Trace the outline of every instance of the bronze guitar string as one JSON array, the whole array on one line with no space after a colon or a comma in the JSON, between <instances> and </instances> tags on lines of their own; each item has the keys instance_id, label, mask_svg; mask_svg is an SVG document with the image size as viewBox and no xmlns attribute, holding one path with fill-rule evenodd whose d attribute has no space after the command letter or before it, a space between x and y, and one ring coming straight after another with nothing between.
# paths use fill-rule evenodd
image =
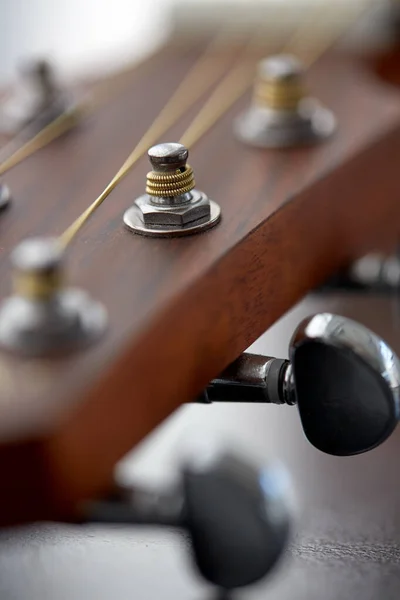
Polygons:
<instances>
[{"instance_id":1,"label":"bronze guitar string","mask_svg":"<svg viewBox=\"0 0 400 600\"><path fill-rule=\"evenodd\" d=\"M215 64L215 50L220 44L220 35L217 40L212 42L190 70L164 107L147 130L116 174L103 191L89 207L84 211L60 237L60 241L63 247L67 246L92 214L103 202L138 161L147 151L149 147L153 144L203 95L205 89L203 75L205 75L208 89L222 73L221 67ZM245 47L254 46L253 41ZM222 34L225 38L226 32Z\"/></svg>"},{"instance_id":2,"label":"bronze guitar string","mask_svg":"<svg viewBox=\"0 0 400 600\"><path fill-rule=\"evenodd\" d=\"M249 50L253 52L257 42L252 37L242 56L218 85L184 133L180 140L182 144L191 148L215 123L249 88L253 80L253 74L246 59L248 59ZM141 139L128 158L104 190L96 199L72 224L60 237L60 242L64 248L69 244L93 213L103 202L128 173L147 150L182 114L182 110L175 106L175 100L177 96L186 85L186 78L176 92ZM324 41L308 60L307 65L313 64L342 34L342 29L338 32L334 30L333 35L325 37ZM193 80L193 70L189 74L189 79ZM171 103L175 109L171 111ZM305 28L301 26L301 31Z\"/></svg>"},{"instance_id":3,"label":"bronze guitar string","mask_svg":"<svg viewBox=\"0 0 400 600\"><path fill-rule=\"evenodd\" d=\"M82 119L86 118L110 100L128 84L127 77L123 78L129 71L129 67L125 69L97 85L87 100L83 100L74 108L65 112L44 127L30 139L14 149L20 137L31 130L31 125L18 134L4 147L0 149L1 154L9 154L0 163L0 176L4 174L38 151L45 147L75 127ZM214 52L223 41L223 35L216 35L201 58L199 68L205 66L203 60L209 53ZM204 91L213 84L220 73L215 69L205 70ZM222 70L224 66L222 52L219 61ZM136 68L150 64L149 60L145 63L139 63ZM209 76L209 84L207 85L207 76ZM110 90L110 84L114 81L113 85ZM8 147L12 149L9 153Z\"/></svg>"}]
</instances>

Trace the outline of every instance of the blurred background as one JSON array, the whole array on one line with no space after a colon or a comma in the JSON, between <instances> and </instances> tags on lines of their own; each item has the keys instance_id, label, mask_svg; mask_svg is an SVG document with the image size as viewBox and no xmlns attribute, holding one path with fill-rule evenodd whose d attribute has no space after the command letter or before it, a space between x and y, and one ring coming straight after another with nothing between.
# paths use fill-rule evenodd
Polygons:
<instances>
[{"instance_id":1,"label":"blurred background","mask_svg":"<svg viewBox=\"0 0 400 600\"><path fill-rule=\"evenodd\" d=\"M263 19L267 31L276 33L278 26L284 30L302 20L311 19L313 7L320 5L324 11L324 23L343 14L345 19L367 2L383 9L390 0L335 0L331 2L323 0L206 0L102 0L17 0L0 0L0 85L14 79L16 67L28 58L48 56L54 61L62 75L75 77L101 75L135 61L156 49L176 30L193 35L216 25L222 20L226 22L232 20L244 27L249 22L256 23Z\"/></svg>"}]
</instances>

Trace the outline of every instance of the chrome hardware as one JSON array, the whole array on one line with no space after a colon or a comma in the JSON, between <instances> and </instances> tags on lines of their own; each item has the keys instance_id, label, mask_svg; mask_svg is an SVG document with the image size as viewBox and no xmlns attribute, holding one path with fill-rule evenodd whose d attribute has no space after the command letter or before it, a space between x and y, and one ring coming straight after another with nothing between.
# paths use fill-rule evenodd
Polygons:
<instances>
[{"instance_id":1,"label":"chrome hardware","mask_svg":"<svg viewBox=\"0 0 400 600\"><path fill-rule=\"evenodd\" d=\"M60 87L56 81L56 77L52 65L44 60L40 60L24 65L21 71L21 89L17 89L9 101L3 107L2 122L2 129L11 132L21 131L29 137L38 132L65 113L69 114L78 124L79 116L74 96Z\"/></svg>"},{"instance_id":2,"label":"chrome hardware","mask_svg":"<svg viewBox=\"0 0 400 600\"><path fill-rule=\"evenodd\" d=\"M321 106L317 101L306 94L303 88L303 66L296 58L290 55L277 55L260 61L254 88L253 100L249 109L238 118L235 123L235 132L240 140L253 146L269 148L280 147L286 147L316 143L323 140L332 135L336 127L336 123L332 112Z\"/></svg>"},{"instance_id":3,"label":"chrome hardware","mask_svg":"<svg viewBox=\"0 0 400 600\"><path fill-rule=\"evenodd\" d=\"M349 456L371 450L386 440L393 431L400 417L400 363L398 357L382 339L364 326L350 319L328 313L321 313L305 319L296 329L289 347L290 361L244 354L216 379L212 381L201 401L262 402L280 404L297 404L305 435L315 447L329 454Z\"/></svg>"},{"instance_id":4,"label":"chrome hardware","mask_svg":"<svg viewBox=\"0 0 400 600\"><path fill-rule=\"evenodd\" d=\"M124 223L132 231L143 235L160 237L169 236L169 237L186 235L200 232L217 224L220 218L220 207L213 201L208 198L205 193L196 189L192 168L186 162L189 152L183 145L175 143L163 143L149 149L148 153L153 169L147 176L146 194L138 198L132 207L127 210L124 215Z\"/></svg>"},{"instance_id":5,"label":"chrome hardware","mask_svg":"<svg viewBox=\"0 0 400 600\"><path fill-rule=\"evenodd\" d=\"M63 274L64 256L58 241L51 238L34 238L23 241L12 253L14 289L13 295L2 302L0 306L0 347L23 354L38 356L75 350L95 341L105 330L107 321L106 312L102 305L90 298L87 293L81 290L64 287Z\"/></svg>"}]
</instances>

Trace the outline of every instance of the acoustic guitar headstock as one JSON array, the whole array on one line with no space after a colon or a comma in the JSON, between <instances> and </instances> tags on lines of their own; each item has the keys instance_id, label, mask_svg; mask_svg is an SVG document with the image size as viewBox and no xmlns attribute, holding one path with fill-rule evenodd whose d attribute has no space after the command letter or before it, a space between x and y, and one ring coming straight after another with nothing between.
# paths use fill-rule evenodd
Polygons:
<instances>
[{"instance_id":1,"label":"acoustic guitar headstock","mask_svg":"<svg viewBox=\"0 0 400 600\"><path fill-rule=\"evenodd\" d=\"M37 519L75 519L80 501L100 495L111 485L115 462L182 403L194 400L205 386L297 301L354 258L397 238L399 213L400 92L377 78L365 58L353 50L331 48L304 73L294 60L269 62L259 70L254 94L250 84L260 46L254 45L241 95L234 85L221 96L220 115L189 151L195 186L179 146L158 147L153 153L151 166L145 157L117 186L64 250L53 240L67 231L105 187L209 43L198 39L178 44L176 35L154 55L118 80L119 91L70 131L2 175L12 194L12 203L1 215L0 316L0 469L5 483L1 499L0 521L6 523ZM195 137L200 129L188 129L206 100L201 94L157 142L180 142L184 131ZM172 223L171 198L194 194L193 189L203 192L213 203L182 221L182 211ZM137 198L166 198L171 201L150 203L157 221L142 218L141 227L127 227L126 210L133 207L137 219ZM224 55L221 79L238 59L243 45L236 37L231 49L224 43L216 53L214 64ZM271 111L297 111L299 101L306 101L294 120L296 131L286 122L271 120ZM66 340L54 324L66 327L79 314L78 325ZM155 191L179 181L178 189L163 195ZM277 36L262 52L278 52ZM67 304L57 305L53 314L46 312L61 295ZM269 116L265 122L257 116L263 102ZM238 100L222 107L232 89ZM211 223L213 209L218 205L222 214ZM196 235L180 235L197 224ZM48 338L39 337L45 320ZM319 100L309 104L309 96ZM172 163L175 173L168 175Z\"/></svg>"}]
</instances>

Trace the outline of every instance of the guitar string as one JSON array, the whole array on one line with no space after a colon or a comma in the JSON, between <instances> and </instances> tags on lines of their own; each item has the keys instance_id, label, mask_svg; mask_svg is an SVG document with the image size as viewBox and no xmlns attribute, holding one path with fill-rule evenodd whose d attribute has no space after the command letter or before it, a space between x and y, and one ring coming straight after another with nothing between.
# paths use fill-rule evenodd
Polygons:
<instances>
[{"instance_id":1,"label":"guitar string","mask_svg":"<svg viewBox=\"0 0 400 600\"><path fill-rule=\"evenodd\" d=\"M178 88L139 141L131 153L118 171L109 183L95 200L65 231L60 237L60 243L64 248L68 245L93 213L104 201L138 161L147 151L149 147L153 144L181 117L183 113L197 101L204 91L204 87L202 79L199 75L199 69L195 68L182 82ZM249 43L245 47L245 52L254 47L255 43L252 36ZM208 60L206 66L208 70Z\"/></svg>"},{"instance_id":2,"label":"guitar string","mask_svg":"<svg viewBox=\"0 0 400 600\"><path fill-rule=\"evenodd\" d=\"M339 17L343 17L329 30L327 35L322 35L322 41L320 45L317 45L317 49L313 53L313 47L309 53L304 45L304 42L307 42L307 38L303 37L303 50L301 48L301 43L298 51L298 55L302 55L302 62L308 69L335 43L345 34L350 26L354 23L370 8L372 3L371 0L363 0L358 2L358 7L354 8L354 6L349 2L342 11L336 13ZM324 28L320 29L323 33Z\"/></svg>"},{"instance_id":3,"label":"guitar string","mask_svg":"<svg viewBox=\"0 0 400 600\"><path fill-rule=\"evenodd\" d=\"M181 137L179 142L191 149L217 121L252 85L253 76L249 77L249 72L244 65L239 65L229 73L214 91L200 111ZM337 39L342 34L343 30L338 31L333 31L333 35L327 36L305 63L308 69ZM301 25L296 31L284 48L284 52L296 53L289 49L296 46L298 38L305 39L310 28L316 19L312 19L311 26L307 20L307 26Z\"/></svg>"},{"instance_id":4,"label":"guitar string","mask_svg":"<svg viewBox=\"0 0 400 600\"><path fill-rule=\"evenodd\" d=\"M10 152L8 156L0 163L0 177L8 171L19 164L24 160L57 139L74 127L81 118L87 117L113 97L117 91L121 91L122 85L118 86L108 93L105 89L109 84L109 81L99 84L99 91L94 91L91 98L87 101L83 101L75 108L62 114L42 129L33 137L15 150ZM223 53L219 62L221 69L211 68L209 62L206 69L205 60L206 56L209 58L223 42L223 38L227 33L222 31L220 35L215 36L207 48L192 68L195 68L205 72L205 80L203 80L203 92L213 85L222 72L222 61ZM20 136L27 132L31 131L32 125L30 125L11 140L10 144L1 149L1 153L7 153L7 147L13 149ZM114 77L118 78L123 75L120 73ZM190 81L195 78L191 76ZM127 85L126 81L123 85Z\"/></svg>"},{"instance_id":5,"label":"guitar string","mask_svg":"<svg viewBox=\"0 0 400 600\"><path fill-rule=\"evenodd\" d=\"M1 154L5 153L8 156L2 161L0 161L0 176L23 161L34 153L40 150L71 129L76 125L76 119L88 116L95 110L112 98L117 91L121 91L127 84L126 78L120 86L113 85L110 92L110 80L102 82L98 85L99 90L95 90L90 101L84 101L77 107L76 112L69 112L61 115L44 128L31 139L26 142L15 150L14 148L20 138L20 135L16 136L7 146L1 149ZM118 80L124 75L128 75L130 67L114 75L111 80ZM140 63L135 67L137 68L146 63ZM11 147L12 151L6 151ZM31 130L31 124L28 129Z\"/></svg>"},{"instance_id":6,"label":"guitar string","mask_svg":"<svg viewBox=\"0 0 400 600\"><path fill-rule=\"evenodd\" d=\"M9 141L0 148L0 176L16 166L35 153L63 135L75 126L80 119L88 117L97 110L108 103L111 99L124 90L131 81L133 76L154 63L151 59L158 55L150 56L126 67L99 81L89 93L89 98L81 100L76 108L59 116L35 134L31 133L34 124L30 123L21 130Z\"/></svg>"},{"instance_id":7,"label":"guitar string","mask_svg":"<svg viewBox=\"0 0 400 600\"><path fill-rule=\"evenodd\" d=\"M243 63L243 56L239 61L228 73L213 92L180 139L181 143L192 148L210 128L244 93L251 86L253 79L253 74L249 71L247 62ZM96 199L65 231L59 238L61 245L65 248L73 239L89 218L117 186L147 150L170 126L167 122L163 122L162 113L156 119L157 127L152 126L141 139L128 158L104 190ZM313 57L313 63L336 40L337 35L330 37L329 44L325 43L320 47L320 51L315 53ZM244 55L250 50L254 50L256 43L253 38L247 46Z\"/></svg>"}]
</instances>

